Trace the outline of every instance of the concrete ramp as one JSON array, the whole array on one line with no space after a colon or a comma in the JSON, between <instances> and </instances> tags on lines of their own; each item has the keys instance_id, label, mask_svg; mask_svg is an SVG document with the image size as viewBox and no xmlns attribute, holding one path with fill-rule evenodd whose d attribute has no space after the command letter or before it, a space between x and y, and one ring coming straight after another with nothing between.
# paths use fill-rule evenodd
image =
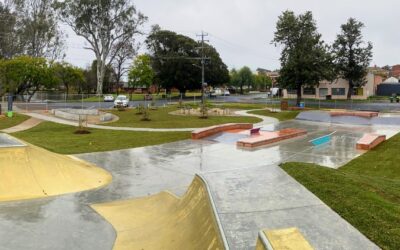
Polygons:
<instances>
[{"instance_id":1,"label":"concrete ramp","mask_svg":"<svg viewBox=\"0 0 400 250\"><path fill-rule=\"evenodd\" d=\"M148 250L157 249L228 249L224 234L221 228L213 202L206 183L200 176L196 175L186 194L181 199L168 192L162 192L158 194L142 198L92 205L92 207L108 221L112 224L117 232L117 237L114 246L114 250L127 249L144 249Z\"/></svg>"},{"instance_id":2,"label":"concrete ramp","mask_svg":"<svg viewBox=\"0 0 400 250\"><path fill-rule=\"evenodd\" d=\"M297 228L286 228L288 229L272 230L264 230L259 232L259 236L257 240L256 250L312 250L314 249L308 242Z\"/></svg>"},{"instance_id":3,"label":"concrete ramp","mask_svg":"<svg viewBox=\"0 0 400 250\"><path fill-rule=\"evenodd\" d=\"M87 190L101 187L111 182L112 178L110 174L104 170L95 166L73 157L56 154L32 145L27 144L24 146L0 147L0 201L8 201L37 198Z\"/></svg>"}]
</instances>

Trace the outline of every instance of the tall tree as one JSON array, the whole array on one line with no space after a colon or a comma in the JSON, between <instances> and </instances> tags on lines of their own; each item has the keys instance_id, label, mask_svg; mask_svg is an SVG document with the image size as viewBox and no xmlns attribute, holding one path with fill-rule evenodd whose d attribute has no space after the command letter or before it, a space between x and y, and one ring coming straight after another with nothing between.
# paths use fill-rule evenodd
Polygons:
<instances>
[{"instance_id":1,"label":"tall tree","mask_svg":"<svg viewBox=\"0 0 400 250\"><path fill-rule=\"evenodd\" d=\"M116 44L124 44L132 39L135 35L140 33L138 29L147 19L142 13L138 12L133 4L128 0L101 0L97 1L79 0L66 0L61 2L57 2L57 7L60 11L60 16L62 20L72 28L77 35L82 37L91 45L86 48L91 50L95 53L97 64L97 94L101 95L103 92L103 82L107 65L112 61L120 49L114 49Z\"/></svg>"},{"instance_id":2,"label":"tall tree","mask_svg":"<svg viewBox=\"0 0 400 250\"><path fill-rule=\"evenodd\" d=\"M147 47L150 52L152 66L156 75L156 81L168 91L175 87L184 95L186 90L201 89L201 74L199 62L200 54L199 48L200 44L191 38L171 31L162 30L156 25L146 40ZM210 86L227 83L229 80L229 73L226 66L215 49L206 43L204 51L208 59L206 63L205 70L205 80Z\"/></svg>"},{"instance_id":3,"label":"tall tree","mask_svg":"<svg viewBox=\"0 0 400 250\"><path fill-rule=\"evenodd\" d=\"M129 71L128 77L128 81L129 87L139 87L144 86L147 88L149 88L153 82L154 78L154 72L151 66L151 59L149 55L144 54L136 57Z\"/></svg>"},{"instance_id":4,"label":"tall tree","mask_svg":"<svg viewBox=\"0 0 400 250\"><path fill-rule=\"evenodd\" d=\"M333 45L333 51L337 73L342 78L348 80L349 84L349 89L346 97L351 100L352 93L355 87L360 87L366 85L366 76L368 68L372 58L372 49L373 47L371 42L364 42L361 30L364 26L364 24L351 17L346 24L341 25L341 33L337 35L337 37Z\"/></svg>"},{"instance_id":5,"label":"tall tree","mask_svg":"<svg viewBox=\"0 0 400 250\"><path fill-rule=\"evenodd\" d=\"M132 58L136 55L138 48L139 47L135 45L135 42L133 38L131 42L121 43L119 43L114 46L113 51L118 50L118 51L115 55L114 59L111 63L112 69L113 67L113 72L115 83L115 88L118 94L118 92L120 87L122 86L121 81L124 76L128 73L129 70L128 61L132 60Z\"/></svg>"},{"instance_id":6,"label":"tall tree","mask_svg":"<svg viewBox=\"0 0 400 250\"><path fill-rule=\"evenodd\" d=\"M14 4L14 7L17 11L20 24L20 29L18 32L20 36L20 40L23 45L25 54L34 57L43 57L53 59L63 57L62 50L63 52L63 35L58 25L55 9L53 7L54 0L12 0Z\"/></svg>"},{"instance_id":7,"label":"tall tree","mask_svg":"<svg viewBox=\"0 0 400 250\"><path fill-rule=\"evenodd\" d=\"M0 58L5 58L9 59L22 52L22 48L20 40L20 36L18 36L18 25L17 21L18 21L16 12L12 10L12 6L8 3L4 3L0 2L0 16L1 20L0 25Z\"/></svg>"},{"instance_id":8,"label":"tall tree","mask_svg":"<svg viewBox=\"0 0 400 250\"><path fill-rule=\"evenodd\" d=\"M291 11L285 11L279 18L277 23L273 41L276 46L280 45L283 46L280 59L281 63L280 76L277 81L282 87L287 88L296 89L297 95L297 104L299 105L302 95L302 87L305 86L311 87L319 84L322 79L330 80L334 78L332 59L327 47L321 39L321 35L318 33L316 24L310 11L297 16Z\"/></svg>"},{"instance_id":9,"label":"tall tree","mask_svg":"<svg viewBox=\"0 0 400 250\"><path fill-rule=\"evenodd\" d=\"M66 92L66 96L68 99L69 90L73 87L77 88L78 87L83 83L84 79L84 77L83 70L79 68L75 67L70 64L65 62L60 62L62 63L54 63L52 66L52 70L56 79L59 84L63 86Z\"/></svg>"}]
</instances>

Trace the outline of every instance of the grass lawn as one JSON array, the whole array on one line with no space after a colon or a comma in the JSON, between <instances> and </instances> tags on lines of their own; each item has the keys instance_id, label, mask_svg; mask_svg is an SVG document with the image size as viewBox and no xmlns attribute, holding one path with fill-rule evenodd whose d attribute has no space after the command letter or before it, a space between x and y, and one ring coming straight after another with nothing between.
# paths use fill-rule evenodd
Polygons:
<instances>
[{"instance_id":1,"label":"grass lawn","mask_svg":"<svg viewBox=\"0 0 400 250\"><path fill-rule=\"evenodd\" d=\"M279 121L283 121L295 119L296 117L300 112L301 111L286 111L276 112L272 112L268 110L254 110L256 111L252 111L248 112L248 113L266 116L275 118L279 120Z\"/></svg>"},{"instance_id":2,"label":"grass lawn","mask_svg":"<svg viewBox=\"0 0 400 250\"><path fill-rule=\"evenodd\" d=\"M92 133L83 135L77 135L73 132L77 129L71 126L58 124L50 122L44 122L33 128L22 132L13 133L12 135L23 140L33 144L47 149L54 152L65 154L70 154L105 151L153 145L166 143L190 138L190 132L144 132L122 131L118 131L94 129L89 129Z\"/></svg>"},{"instance_id":3,"label":"grass lawn","mask_svg":"<svg viewBox=\"0 0 400 250\"><path fill-rule=\"evenodd\" d=\"M2 118L0 118L0 130L12 127L17 125L21 123L30 118L31 117L21 114L17 113L13 113L13 117L11 118L6 117Z\"/></svg>"},{"instance_id":4,"label":"grass lawn","mask_svg":"<svg viewBox=\"0 0 400 250\"><path fill-rule=\"evenodd\" d=\"M330 169L312 164L298 163L286 163L282 165L283 169L312 192L345 219L383 249L391 249L395 250L400 249L400 158L399 150L400 148L400 134L399 134L367 153L353 160L338 170Z\"/></svg>"},{"instance_id":5,"label":"grass lawn","mask_svg":"<svg viewBox=\"0 0 400 250\"><path fill-rule=\"evenodd\" d=\"M173 111L178 109L175 107L168 107L164 108L159 108L156 110L150 110L150 117L151 121L141 121L142 115L136 115L136 109L128 109L124 111L119 111L115 110L111 112L119 117L119 120L115 122L106 124L107 126L128 127L160 128L190 128L205 127L218 124L237 122L240 123L256 123L261 121L261 119L251 117L229 116L210 116L206 119L201 119L197 116L170 115L169 112Z\"/></svg>"}]
</instances>

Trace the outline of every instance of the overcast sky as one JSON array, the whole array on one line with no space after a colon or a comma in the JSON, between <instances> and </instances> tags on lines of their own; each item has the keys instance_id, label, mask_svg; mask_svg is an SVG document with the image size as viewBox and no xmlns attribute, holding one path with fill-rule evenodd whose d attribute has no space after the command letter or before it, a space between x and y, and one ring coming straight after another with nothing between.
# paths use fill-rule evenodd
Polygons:
<instances>
[{"instance_id":1,"label":"overcast sky","mask_svg":"<svg viewBox=\"0 0 400 250\"><path fill-rule=\"evenodd\" d=\"M335 38L340 29L340 25L346 22L349 17L353 17L363 22L366 26L363 31L365 40L373 42L374 48L374 55L371 65L392 65L400 63L400 24L399 20L400 6L400 0L336 0L332 1L310 0L134 0L137 9L149 17L149 21L143 29L149 31L151 25L158 24L164 29L170 30L195 38L202 30L209 33L208 39L213 46L217 48L224 62L231 68L239 68L246 65L254 70L259 67L269 69L279 69L279 60L280 49L270 44L275 30L275 26L278 16L285 10L292 10L297 14L302 13L308 10L312 11L320 32L326 42L331 43ZM93 52L82 50L83 40L75 36L69 31L67 42L68 47L66 60L82 67L87 65L94 59Z\"/></svg>"}]
</instances>

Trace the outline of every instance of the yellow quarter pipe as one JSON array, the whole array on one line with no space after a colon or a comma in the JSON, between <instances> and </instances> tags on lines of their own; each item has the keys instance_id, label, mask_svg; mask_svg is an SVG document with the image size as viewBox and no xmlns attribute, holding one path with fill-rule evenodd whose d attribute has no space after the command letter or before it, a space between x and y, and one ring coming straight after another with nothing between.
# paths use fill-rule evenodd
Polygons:
<instances>
[{"instance_id":1,"label":"yellow quarter pipe","mask_svg":"<svg viewBox=\"0 0 400 250\"><path fill-rule=\"evenodd\" d=\"M94 209L113 225L118 234L114 245L114 250L131 249L144 249L148 250L155 249L226 249L227 247L223 233L219 225L208 189L205 182L200 176L196 176L185 195L181 199L168 192L164 192L151 196L143 198L91 205Z\"/></svg>"}]
</instances>

